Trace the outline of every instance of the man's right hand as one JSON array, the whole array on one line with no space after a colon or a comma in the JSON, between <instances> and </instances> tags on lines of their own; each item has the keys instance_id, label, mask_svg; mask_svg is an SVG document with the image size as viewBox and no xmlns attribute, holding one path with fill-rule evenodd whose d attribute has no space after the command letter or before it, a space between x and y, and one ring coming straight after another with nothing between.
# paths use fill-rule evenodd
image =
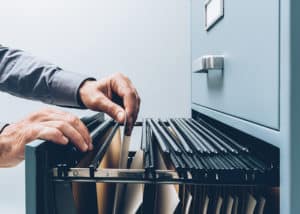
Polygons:
<instances>
[{"instance_id":1,"label":"man's right hand","mask_svg":"<svg viewBox=\"0 0 300 214\"><path fill-rule=\"evenodd\" d=\"M36 139L42 139L51 141L63 145L68 144L69 141L73 143L78 149L84 152L92 149L92 141L86 126L82 123L80 119L69 113L60 110L47 108L29 115L28 117L17 123L11 124L4 129L0 136L0 167L11 167L16 165L24 159L24 149L26 144Z\"/></svg>"}]
</instances>

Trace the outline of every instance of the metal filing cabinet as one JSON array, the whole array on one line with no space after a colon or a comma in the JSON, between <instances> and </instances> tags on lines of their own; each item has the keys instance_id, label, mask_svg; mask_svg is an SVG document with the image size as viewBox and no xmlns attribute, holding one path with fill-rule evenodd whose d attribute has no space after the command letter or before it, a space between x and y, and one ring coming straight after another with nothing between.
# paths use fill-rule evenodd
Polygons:
<instances>
[{"instance_id":1,"label":"metal filing cabinet","mask_svg":"<svg viewBox=\"0 0 300 214\"><path fill-rule=\"evenodd\" d=\"M223 55L225 59L225 69L224 73L216 71L210 72L206 75L194 73L192 78L193 86L192 101L196 104L230 115L260 124L275 129L279 129L279 65L278 61L279 57L279 0L256 1L238 1L234 2L228 1L224 1L224 17L214 26L207 30L205 24L205 1L201 0L192 0L192 61L196 60L200 57L208 55ZM214 2L219 0L212 0L210 4Z\"/></svg>"},{"instance_id":2,"label":"metal filing cabinet","mask_svg":"<svg viewBox=\"0 0 300 214\"><path fill-rule=\"evenodd\" d=\"M272 149L269 149L270 144L276 147L276 161L278 156L278 148L280 155L280 213L299 213L300 209L300 182L299 156L300 148L300 116L299 112L300 106L299 86L300 76L300 49L299 45L300 31L299 23L300 17L300 1L295 0L253 1L247 1L191 0L192 68L191 72L192 84L192 118L209 122L237 140L251 145L264 154L266 158L272 156ZM57 149L54 145L37 141L26 146L26 199L27 213L55 213L55 206L74 214L74 206L70 192L70 186L63 182L53 182L52 167L61 159L67 158L65 153ZM277 187L277 174L267 179L268 186L275 182ZM59 196L65 200L53 200L53 195ZM68 177L59 180L65 181Z\"/></svg>"},{"instance_id":3,"label":"metal filing cabinet","mask_svg":"<svg viewBox=\"0 0 300 214\"><path fill-rule=\"evenodd\" d=\"M297 23L300 19L300 2L295 0L240 1L220 0L191 0L192 70L192 109L213 118L239 130L261 139L280 148L280 213L299 213L300 205L297 201L300 196L300 171L298 166L299 160L299 124L299 79L299 59L300 27Z\"/></svg>"}]
</instances>

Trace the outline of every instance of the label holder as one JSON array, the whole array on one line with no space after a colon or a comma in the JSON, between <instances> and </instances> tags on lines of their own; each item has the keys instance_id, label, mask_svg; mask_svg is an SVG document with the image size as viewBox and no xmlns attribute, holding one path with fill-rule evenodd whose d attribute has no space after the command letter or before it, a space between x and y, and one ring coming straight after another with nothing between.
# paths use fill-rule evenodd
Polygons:
<instances>
[{"instance_id":1,"label":"label holder","mask_svg":"<svg viewBox=\"0 0 300 214\"><path fill-rule=\"evenodd\" d=\"M205 30L208 31L220 21L224 16L224 0L207 0L204 5L205 13L205 18L204 16L205 24Z\"/></svg>"}]
</instances>

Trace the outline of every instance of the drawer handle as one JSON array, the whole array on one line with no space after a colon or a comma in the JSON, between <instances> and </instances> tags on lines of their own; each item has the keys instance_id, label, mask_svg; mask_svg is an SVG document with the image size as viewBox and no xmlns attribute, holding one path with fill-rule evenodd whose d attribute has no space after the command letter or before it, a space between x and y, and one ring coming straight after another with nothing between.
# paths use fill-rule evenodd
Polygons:
<instances>
[{"instance_id":1,"label":"drawer handle","mask_svg":"<svg viewBox=\"0 0 300 214\"><path fill-rule=\"evenodd\" d=\"M205 55L195 60L192 67L193 73L208 73L209 70L223 70L224 68L224 56L222 55Z\"/></svg>"}]
</instances>

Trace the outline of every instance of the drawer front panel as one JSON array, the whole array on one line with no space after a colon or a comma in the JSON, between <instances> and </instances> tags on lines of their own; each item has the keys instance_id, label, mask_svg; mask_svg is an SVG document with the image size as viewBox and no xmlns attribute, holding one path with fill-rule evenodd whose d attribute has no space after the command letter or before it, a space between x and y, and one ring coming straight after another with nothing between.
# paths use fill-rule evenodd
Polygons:
<instances>
[{"instance_id":1,"label":"drawer front panel","mask_svg":"<svg viewBox=\"0 0 300 214\"><path fill-rule=\"evenodd\" d=\"M211 55L224 55L224 70L211 70L207 73L192 73L192 103L202 106L275 129L279 129L279 29L279 0L253 1L224 1L224 17L211 28L207 31L205 27L205 0L192 0L192 61L194 62L202 56Z\"/></svg>"}]
</instances>

